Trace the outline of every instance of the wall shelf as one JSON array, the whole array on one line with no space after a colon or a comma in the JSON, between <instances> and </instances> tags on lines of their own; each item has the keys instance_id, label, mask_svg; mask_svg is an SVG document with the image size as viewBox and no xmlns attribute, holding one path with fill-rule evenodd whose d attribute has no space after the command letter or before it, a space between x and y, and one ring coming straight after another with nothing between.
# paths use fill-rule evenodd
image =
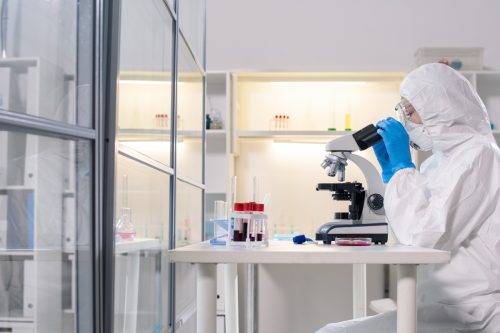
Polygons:
<instances>
[{"instance_id":1,"label":"wall shelf","mask_svg":"<svg viewBox=\"0 0 500 333\"><path fill-rule=\"evenodd\" d=\"M225 138L226 134L227 133L225 129L216 129L212 130L206 130L206 137L209 138L214 138L216 139L221 138L219 139Z\"/></svg>"},{"instance_id":2,"label":"wall shelf","mask_svg":"<svg viewBox=\"0 0 500 333\"><path fill-rule=\"evenodd\" d=\"M118 141L170 141L171 133L170 129L160 129L156 128L146 129L134 129L126 128L124 129L119 129L117 135ZM182 130L177 132L177 138L201 138L202 134L202 131L186 130ZM220 130L215 130L219 136L223 132L217 132Z\"/></svg>"},{"instance_id":3,"label":"wall shelf","mask_svg":"<svg viewBox=\"0 0 500 333\"><path fill-rule=\"evenodd\" d=\"M0 256L12 256L27 257L31 257L35 255L35 252L32 250L0 250Z\"/></svg>"},{"instance_id":4,"label":"wall shelf","mask_svg":"<svg viewBox=\"0 0 500 333\"><path fill-rule=\"evenodd\" d=\"M302 137L328 137L341 135L345 135L354 132L352 131L316 131L294 130L280 130L278 131L238 131L236 135L240 138L279 138Z\"/></svg>"},{"instance_id":5,"label":"wall shelf","mask_svg":"<svg viewBox=\"0 0 500 333\"><path fill-rule=\"evenodd\" d=\"M23 317L0 317L0 322L16 323L29 323L33 324L34 323L34 319L33 318Z\"/></svg>"}]
</instances>

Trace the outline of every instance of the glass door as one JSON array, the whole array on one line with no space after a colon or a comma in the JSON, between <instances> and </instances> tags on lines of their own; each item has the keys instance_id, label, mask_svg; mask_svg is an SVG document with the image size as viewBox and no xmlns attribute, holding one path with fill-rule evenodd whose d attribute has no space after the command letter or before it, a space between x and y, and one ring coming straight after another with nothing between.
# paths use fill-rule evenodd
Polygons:
<instances>
[{"instance_id":1,"label":"glass door","mask_svg":"<svg viewBox=\"0 0 500 333\"><path fill-rule=\"evenodd\" d=\"M115 207L114 300L114 332L162 332L168 330L169 298L169 265L167 254L169 248L171 192L171 184L174 173L171 151L173 121L172 112L175 16L168 4L161 0L121 0L119 42L119 56L116 105Z\"/></svg>"},{"instance_id":2,"label":"glass door","mask_svg":"<svg viewBox=\"0 0 500 333\"><path fill-rule=\"evenodd\" d=\"M1 0L0 5L0 288L0 332L95 332L98 326L94 315L96 294L94 255L94 225L99 225L96 210L95 185L97 181L96 158L98 109L93 110L94 74L94 1L15 1Z\"/></svg>"},{"instance_id":3,"label":"glass door","mask_svg":"<svg viewBox=\"0 0 500 333\"><path fill-rule=\"evenodd\" d=\"M195 328L195 284L193 267L169 264L167 250L202 240L204 192L204 102L205 90L204 55L204 1L191 1L187 7L183 1L145 0L121 0L117 83L116 88L116 133L114 217L114 332L162 332L169 329L176 332L193 332ZM186 30L184 34L180 14L183 10Z\"/></svg>"}]
</instances>

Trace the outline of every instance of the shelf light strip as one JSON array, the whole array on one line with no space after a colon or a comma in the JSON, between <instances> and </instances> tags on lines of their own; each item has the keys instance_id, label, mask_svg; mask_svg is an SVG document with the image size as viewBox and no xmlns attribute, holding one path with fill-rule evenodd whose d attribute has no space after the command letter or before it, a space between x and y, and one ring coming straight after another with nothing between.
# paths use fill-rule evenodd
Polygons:
<instances>
[{"instance_id":1,"label":"shelf light strip","mask_svg":"<svg viewBox=\"0 0 500 333\"><path fill-rule=\"evenodd\" d=\"M324 85L345 86L356 86L365 85L368 83L365 81L270 81L271 85L281 86L285 86L310 85L315 85L320 86Z\"/></svg>"},{"instance_id":2,"label":"shelf light strip","mask_svg":"<svg viewBox=\"0 0 500 333\"><path fill-rule=\"evenodd\" d=\"M126 79L123 79L119 80L120 85L121 84L155 84L162 85L160 84L169 85L173 82L170 81L152 80L140 80ZM184 82L177 82L178 85L183 85L186 83Z\"/></svg>"}]
</instances>

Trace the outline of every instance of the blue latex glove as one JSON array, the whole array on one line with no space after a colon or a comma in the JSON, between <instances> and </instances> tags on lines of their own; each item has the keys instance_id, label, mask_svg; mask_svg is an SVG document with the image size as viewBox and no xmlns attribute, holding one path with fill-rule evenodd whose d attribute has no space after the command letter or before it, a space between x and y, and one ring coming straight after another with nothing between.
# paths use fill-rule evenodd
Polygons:
<instances>
[{"instance_id":1,"label":"blue latex glove","mask_svg":"<svg viewBox=\"0 0 500 333\"><path fill-rule=\"evenodd\" d=\"M374 145L373 144L373 149L375 153L377 159L382 169L382 178L384 183L388 183L394 173L392 169L393 168L386 148L383 140L381 140Z\"/></svg>"},{"instance_id":2,"label":"blue latex glove","mask_svg":"<svg viewBox=\"0 0 500 333\"><path fill-rule=\"evenodd\" d=\"M409 141L409 137L407 132L401 123L391 117L387 118L387 119L379 121L376 125L378 129L377 132L383 139L392 167L392 172L394 173L401 169L408 168L416 168L411 159Z\"/></svg>"}]
</instances>

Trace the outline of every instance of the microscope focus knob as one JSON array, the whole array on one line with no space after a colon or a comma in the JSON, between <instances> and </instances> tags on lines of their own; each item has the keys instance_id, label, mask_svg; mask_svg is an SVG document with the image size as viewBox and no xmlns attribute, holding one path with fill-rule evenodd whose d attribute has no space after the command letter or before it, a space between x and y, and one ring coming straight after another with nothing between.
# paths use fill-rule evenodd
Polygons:
<instances>
[{"instance_id":1,"label":"microscope focus knob","mask_svg":"<svg viewBox=\"0 0 500 333\"><path fill-rule=\"evenodd\" d=\"M383 196L377 193L369 196L367 200L368 206L373 210L378 210L383 208L384 206L384 200Z\"/></svg>"}]
</instances>

